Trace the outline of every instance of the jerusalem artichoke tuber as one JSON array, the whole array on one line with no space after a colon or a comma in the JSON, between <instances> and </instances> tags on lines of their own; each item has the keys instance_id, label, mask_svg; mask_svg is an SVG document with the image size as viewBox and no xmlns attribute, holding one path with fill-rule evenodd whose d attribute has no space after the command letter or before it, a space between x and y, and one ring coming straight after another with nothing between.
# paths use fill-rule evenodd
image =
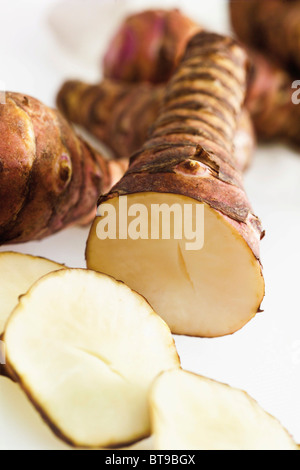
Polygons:
<instances>
[{"instance_id":1,"label":"jerusalem artichoke tuber","mask_svg":"<svg viewBox=\"0 0 300 470\"><path fill-rule=\"evenodd\" d=\"M245 51L231 38L201 31L189 43L184 58L167 87L163 105L146 144L132 157L130 167L122 179L107 195L100 198L98 213L90 232L86 250L87 266L92 269L107 273L123 281L146 297L154 308L164 319L175 334L212 337L230 334L244 326L258 311L264 295L264 284L259 257L259 242L263 235L260 221L253 213L243 187L242 175L235 163L233 152L233 141L246 92L248 61ZM204 230L204 244L194 249L187 246L186 223L193 217L181 218L186 209L196 215L204 212L204 224L197 225L196 235ZM167 223L162 227L150 217L154 208L169 210L169 235L173 229L173 238L162 236ZM115 237L103 232L103 225L108 224L113 213L123 231ZM129 225L126 233L122 222L125 216L124 203L128 208L127 215L139 214L133 225L133 233ZM183 223L184 236L175 236L175 229Z\"/></svg>"},{"instance_id":2,"label":"jerusalem artichoke tuber","mask_svg":"<svg viewBox=\"0 0 300 470\"><path fill-rule=\"evenodd\" d=\"M73 223L86 223L94 217L97 198L101 192L107 191L115 181L113 172L117 169L117 164L108 162L79 137L75 133L60 113L44 105L34 98L22 94L6 92L6 104L0 104L0 130L1 134L0 151L0 244L19 243L44 238Z\"/></svg>"},{"instance_id":3,"label":"jerusalem artichoke tuber","mask_svg":"<svg viewBox=\"0 0 300 470\"><path fill-rule=\"evenodd\" d=\"M144 83L130 84L105 79L101 84L90 85L80 81L73 80L64 83L57 96L57 106L69 121L80 125L109 147L116 158L129 157L142 147L148 136L151 127L158 115L163 102L165 85L158 86ZM245 108L240 115L234 141L236 162L241 170L245 170L251 162L256 143L256 139L252 123L248 113Z\"/></svg>"},{"instance_id":4,"label":"jerusalem artichoke tuber","mask_svg":"<svg viewBox=\"0 0 300 470\"><path fill-rule=\"evenodd\" d=\"M265 1L257 0L230 0L230 8L231 20L233 27L241 41L248 45L266 53L281 64L286 69L295 70L300 71L300 56L299 52L300 36L300 1L272 0Z\"/></svg>"},{"instance_id":5,"label":"jerusalem artichoke tuber","mask_svg":"<svg viewBox=\"0 0 300 470\"><path fill-rule=\"evenodd\" d=\"M286 39L282 41L283 28L277 29L276 34L272 21L284 22L284 11L290 15L290 8L299 10L298 14L294 13L300 22L300 2L289 2L295 5L289 5L285 2L274 0L267 2L259 2L255 0L245 1L230 1L230 7L232 26L239 39L246 45L248 54L251 61L251 70L246 105L251 115L258 138L265 141L279 140L294 146L300 147L300 107L295 104L293 98L294 89L292 85L295 80L292 74L288 69L289 64L284 61L281 56L287 53ZM274 43L273 60L268 48L270 38L281 41L280 47ZM260 34L258 28L265 23L264 34ZM299 53L295 58L299 59ZM286 24L287 29L291 27ZM289 30L289 34L293 33Z\"/></svg>"},{"instance_id":6,"label":"jerusalem artichoke tuber","mask_svg":"<svg viewBox=\"0 0 300 470\"><path fill-rule=\"evenodd\" d=\"M260 141L281 141L298 148L300 145L300 106L293 103L293 94L295 91L292 86L294 80L291 75L261 54L253 50L248 50L249 57L251 58L252 66L247 95L246 106L250 113L255 129L257 136Z\"/></svg>"},{"instance_id":7,"label":"jerusalem artichoke tuber","mask_svg":"<svg viewBox=\"0 0 300 470\"><path fill-rule=\"evenodd\" d=\"M171 10L148 10L129 16L121 26L112 40L105 55L103 63L104 76L107 78L131 82L148 81L154 83L161 83L165 82L170 78L180 59L184 51L188 39L200 28L195 22L184 15L177 9Z\"/></svg>"}]
</instances>

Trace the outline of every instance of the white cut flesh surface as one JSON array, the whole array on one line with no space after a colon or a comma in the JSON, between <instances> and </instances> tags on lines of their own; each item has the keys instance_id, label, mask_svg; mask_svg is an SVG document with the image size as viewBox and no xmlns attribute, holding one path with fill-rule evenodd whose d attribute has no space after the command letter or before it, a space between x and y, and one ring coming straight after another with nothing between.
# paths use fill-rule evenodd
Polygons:
<instances>
[{"instance_id":1,"label":"white cut flesh surface","mask_svg":"<svg viewBox=\"0 0 300 470\"><path fill-rule=\"evenodd\" d=\"M96 217L89 236L86 253L87 268L108 274L123 281L146 298L155 310L167 323L174 334L209 337L221 336L233 333L241 328L257 313L264 295L264 283L260 264L243 238L229 222L216 211L204 203L204 247L199 250L186 250L188 239L181 239L157 240L151 239L150 224L149 218L149 239L115 239L107 238L103 241L97 237L97 228L101 217ZM152 205L156 204L179 205L184 213L184 205L192 205L193 214L196 214L196 206L202 204L193 199L180 195L161 193L140 193L127 196L128 210L135 204L145 205L149 217ZM107 201L114 206L117 214L117 236L119 229L119 197ZM143 227L146 221L139 215ZM128 217L129 224L135 218ZM172 224L170 234L175 232Z\"/></svg>"},{"instance_id":2,"label":"white cut flesh surface","mask_svg":"<svg viewBox=\"0 0 300 470\"><path fill-rule=\"evenodd\" d=\"M280 424L278 420L263 410L254 399L245 392L206 378L188 372L175 370L161 374L154 383L150 395L154 448L158 450L178 450L182 449L189 450L300 450L286 429Z\"/></svg>"},{"instance_id":3,"label":"white cut flesh surface","mask_svg":"<svg viewBox=\"0 0 300 470\"><path fill-rule=\"evenodd\" d=\"M26 293L33 284L43 276L51 272L64 268L64 266L47 259L19 253L15 252L0 252L0 297L1 301L0 306L0 336L3 334L6 322L13 310L17 305L20 296Z\"/></svg>"},{"instance_id":4,"label":"white cut flesh surface","mask_svg":"<svg viewBox=\"0 0 300 470\"><path fill-rule=\"evenodd\" d=\"M172 335L166 324L153 310L145 299L125 285L108 276L81 269L60 270L41 278L21 300L9 320L4 334L8 365L12 369L25 392L57 435L72 445L85 448L118 447L142 439L150 434L148 394L152 381L161 371L180 366L179 360Z\"/></svg>"}]
</instances>

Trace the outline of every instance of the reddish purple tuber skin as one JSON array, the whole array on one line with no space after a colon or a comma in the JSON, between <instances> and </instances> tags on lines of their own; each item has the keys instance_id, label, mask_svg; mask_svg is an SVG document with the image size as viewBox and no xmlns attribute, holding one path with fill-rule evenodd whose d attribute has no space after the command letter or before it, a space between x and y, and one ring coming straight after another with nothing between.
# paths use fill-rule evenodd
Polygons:
<instances>
[{"instance_id":1,"label":"reddish purple tuber skin","mask_svg":"<svg viewBox=\"0 0 300 470\"><path fill-rule=\"evenodd\" d=\"M44 105L34 98L22 94L6 92L6 103L0 105L0 202L0 244L21 243L46 237L74 223L80 224L89 222L94 217L97 199L101 193L106 192L114 182L111 166L103 157L77 136L70 126L60 113Z\"/></svg>"},{"instance_id":2,"label":"reddish purple tuber skin","mask_svg":"<svg viewBox=\"0 0 300 470\"><path fill-rule=\"evenodd\" d=\"M105 55L103 63L104 77L112 79L133 82L147 81L154 83L164 83L171 77L184 51L186 44L191 36L201 27L185 16L178 9L173 10L148 10L128 17L120 27L110 44Z\"/></svg>"}]
</instances>

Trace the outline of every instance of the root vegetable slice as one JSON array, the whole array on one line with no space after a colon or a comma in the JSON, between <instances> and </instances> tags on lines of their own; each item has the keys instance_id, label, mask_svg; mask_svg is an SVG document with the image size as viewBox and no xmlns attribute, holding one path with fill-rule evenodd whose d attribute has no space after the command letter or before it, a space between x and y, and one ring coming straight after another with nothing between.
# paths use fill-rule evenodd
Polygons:
<instances>
[{"instance_id":1,"label":"root vegetable slice","mask_svg":"<svg viewBox=\"0 0 300 470\"><path fill-rule=\"evenodd\" d=\"M161 450L166 449L175 450L182 449L193 450L197 449L202 450L300 450L287 431L277 420L262 409L255 400L245 392L206 378L188 372L175 370L163 373L155 381L151 390L151 413L155 448Z\"/></svg>"},{"instance_id":2,"label":"root vegetable slice","mask_svg":"<svg viewBox=\"0 0 300 470\"><path fill-rule=\"evenodd\" d=\"M72 445L85 448L114 447L131 443L149 435L150 431L148 395L150 384L161 371L180 366L173 338L168 327L153 310L145 299L125 285L107 276L86 270L73 269L58 271L40 279L20 301L6 327L4 338L6 345L8 365L35 406L57 435Z\"/></svg>"},{"instance_id":3,"label":"root vegetable slice","mask_svg":"<svg viewBox=\"0 0 300 470\"><path fill-rule=\"evenodd\" d=\"M47 259L19 253L15 252L0 252L0 297L1 301L0 308L0 338L3 333L5 325L9 316L17 305L20 295L25 294L34 283L43 276L51 272L64 268L64 266Z\"/></svg>"}]
</instances>

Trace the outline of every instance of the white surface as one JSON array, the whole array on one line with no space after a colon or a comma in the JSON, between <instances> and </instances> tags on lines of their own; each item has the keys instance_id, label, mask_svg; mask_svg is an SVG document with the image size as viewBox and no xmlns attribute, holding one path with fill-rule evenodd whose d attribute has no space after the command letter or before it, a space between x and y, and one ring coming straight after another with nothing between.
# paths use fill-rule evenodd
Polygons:
<instances>
[{"instance_id":1,"label":"white surface","mask_svg":"<svg viewBox=\"0 0 300 470\"><path fill-rule=\"evenodd\" d=\"M258 314L244 329L229 337L208 340L196 338L177 337L176 341L183 367L196 372L246 390L269 412L278 418L299 443L300 441L300 309L299 305L300 227L300 157L284 146L260 147L245 182L249 197L266 230L266 236L260 247L266 283L266 295L263 305L264 313ZM54 105L56 92L65 78L79 78L95 80L100 78L99 59L95 46L88 43L98 41L100 51L104 48L110 29L106 26L117 24L120 18L118 11L124 12L149 6L179 6L204 24L219 32L228 32L226 0L211 0L207 2L178 1L84 0L87 10L83 10L81 24L75 15L78 3L83 4L83 0L64 0L73 5L70 16L64 14L65 36L59 35L57 29L62 26L61 20L57 25L54 33L52 8L59 2L53 0L7 0L1 2L0 54L1 60L0 81L10 90L31 94L50 105ZM0 449L68 449L49 430L16 385L0 377ZM1 251L8 249L47 257L74 267L85 267L84 252L88 229L72 228L38 243L5 247ZM94 20L91 25L88 20L92 3L98 10L104 4L106 14L100 15L98 24ZM74 39L74 21L77 25ZM111 15L107 15L108 8L112 9ZM52 20L49 24L49 14Z\"/></svg>"}]
</instances>

